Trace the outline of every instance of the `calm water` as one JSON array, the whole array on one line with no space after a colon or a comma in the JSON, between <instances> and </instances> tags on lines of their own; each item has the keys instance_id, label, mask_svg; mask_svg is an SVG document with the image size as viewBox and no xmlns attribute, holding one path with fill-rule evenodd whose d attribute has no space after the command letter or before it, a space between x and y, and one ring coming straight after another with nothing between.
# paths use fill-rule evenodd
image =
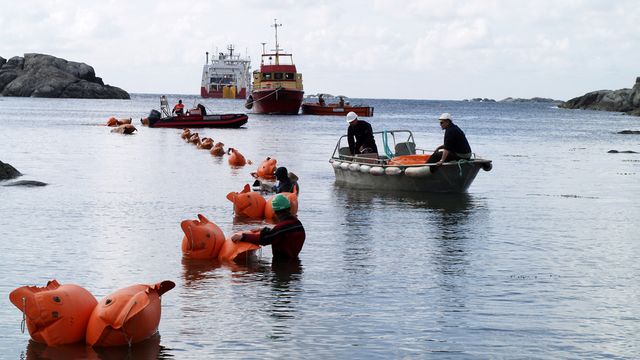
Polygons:
<instances>
[{"instance_id":1,"label":"calm water","mask_svg":"<svg viewBox=\"0 0 640 360\"><path fill-rule=\"evenodd\" d=\"M410 128L421 147L432 148L440 144L443 137L435 118L446 110L466 133L476 154L494 160L492 172L481 171L467 194L436 196L374 193L337 188L328 158L347 125L342 117L252 115L244 129L203 129L199 133L237 148L255 164L238 170L181 140L179 129L150 129L139 126L136 136L113 134L103 124L111 116L141 118L158 105L158 97L138 95L130 101L0 98L0 158L25 174L22 178L50 183L42 188L0 187L0 351L5 359L66 358L96 356L83 348L57 349L30 343L28 334L20 333L21 314L8 300L8 292L22 285L44 286L49 279L82 285L99 298L121 287L170 279L178 285L164 296L160 336L133 349L133 358L173 357L178 359L235 358L637 358L640 353L640 250L638 218L640 214L640 154L607 154L610 149L640 151L640 136L616 134L622 129L640 130L640 118L611 113L556 109L548 105L422 101L368 100L377 110L371 122L375 130ZM226 234L257 226L233 221L232 205L224 196L252 181L249 174L268 155L301 177L300 216L308 235L299 266L284 269L272 266L270 248L263 249L260 262L246 266L195 265L182 261L180 221L202 213L218 224ZM245 112L242 101L198 100L218 112ZM100 351L99 358L120 358L124 354L114 349ZM182 97L189 106L196 97Z\"/></svg>"}]
</instances>

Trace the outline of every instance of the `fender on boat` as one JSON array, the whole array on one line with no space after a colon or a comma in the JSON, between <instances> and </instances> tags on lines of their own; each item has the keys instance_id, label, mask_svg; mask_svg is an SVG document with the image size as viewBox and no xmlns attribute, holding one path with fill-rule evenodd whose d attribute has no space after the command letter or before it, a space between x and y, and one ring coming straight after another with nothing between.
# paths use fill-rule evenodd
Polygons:
<instances>
[{"instance_id":1,"label":"fender on boat","mask_svg":"<svg viewBox=\"0 0 640 360\"><path fill-rule=\"evenodd\" d=\"M253 218L254 219L264 219L264 212L266 201L260 193L252 191L248 183L246 184L241 192L231 192L227 194L227 199L234 204L234 211L237 216Z\"/></svg>"},{"instance_id":2,"label":"fender on boat","mask_svg":"<svg viewBox=\"0 0 640 360\"><path fill-rule=\"evenodd\" d=\"M342 162L338 161L334 161L332 162L332 166L335 170L336 169L340 168Z\"/></svg>"},{"instance_id":3,"label":"fender on boat","mask_svg":"<svg viewBox=\"0 0 640 360\"><path fill-rule=\"evenodd\" d=\"M161 315L161 296L166 292L174 288L176 283L166 280L153 285L134 285L120 289L108 295L100 301L93 311L86 329L86 344L103 347L128 345L140 342L154 335L157 331Z\"/></svg>"},{"instance_id":4,"label":"fender on boat","mask_svg":"<svg viewBox=\"0 0 640 360\"><path fill-rule=\"evenodd\" d=\"M182 250L184 257L192 259L212 259L217 258L223 245L225 238L223 231L214 223L208 220L205 216L198 214L198 220L185 220L181 222L181 227L185 235L182 241Z\"/></svg>"},{"instance_id":5,"label":"fender on boat","mask_svg":"<svg viewBox=\"0 0 640 360\"><path fill-rule=\"evenodd\" d=\"M376 176L380 176L385 174L385 170L383 167L377 166L373 166L375 167L371 167L370 171L368 172L372 175Z\"/></svg>"},{"instance_id":6,"label":"fender on boat","mask_svg":"<svg viewBox=\"0 0 640 360\"><path fill-rule=\"evenodd\" d=\"M11 302L23 312L28 330L31 337L34 341L52 346L84 342L86 330L91 314L97 303L95 297L87 290L77 285L71 284L60 285L56 280L50 280L45 287L25 286L13 290L9 296Z\"/></svg>"},{"instance_id":7,"label":"fender on boat","mask_svg":"<svg viewBox=\"0 0 640 360\"><path fill-rule=\"evenodd\" d=\"M394 176L402 174L402 169L398 167L387 167L384 171L385 174L387 175Z\"/></svg>"},{"instance_id":8,"label":"fender on boat","mask_svg":"<svg viewBox=\"0 0 640 360\"><path fill-rule=\"evenodd\" d=\"M485 171L491 171L492 169L492 162L486 162L482 164L482 169Z\"/></svg>"},{"instance_id":9,"label":"fender on boat","mask_svg":"<svg viewBox=\"0 0 640 360\"><path fill-rule=\"evenodd\" d=\"M340 169L344 170L348 170L348 168L350 164L346 162L342 162L340 165Z\"/></svg>"},{"instance_id":10,"label":"fender on boat","mask_svg":"<svg viewBox=\"0 0 640 360\"><path fill-rule=\"evenodd\" d=\"M363 173L369 173L371 169L371 166L367 165L361 165L359 171Z\"/></svg>"},{"instance_id":11,"label":"fender on boat","mask_svg":"<svg viewBox=\"0 0 640 360\"><path fill-rule=\"evenodd\" d=\"M290 209L292 215L296 215L298 208L298 198L295 193L285 192L279 193L285 196L289 201L291 206ZM273 198L278 194L270 196L266 201L264 215L265 219L269 220L273 220L275 211L273 210L272 203Z\"/></svg>"},{"instance_id":12,"label":"fender on boat","mask_svg":"<svg viewBox=\"0 0 640 360\"><path fill-rule=\"evenodd\" d=\"M360 165L356 163L351 163L350 165L349 163L348 169L351 171L359 171L360 167Z\"/></svg>"},{"instance_id":13,"label":"fender on boat","mask_svg":"<svg viewBox=\"0 0 640 360\"><path fill-rule=\"evenodd\" d=\"M427 176L431 174L430 167L431 166L422 166L418 167L407 167L405 170L405 175L411 177L423 177Z\"/></svg>"}]
</instances>

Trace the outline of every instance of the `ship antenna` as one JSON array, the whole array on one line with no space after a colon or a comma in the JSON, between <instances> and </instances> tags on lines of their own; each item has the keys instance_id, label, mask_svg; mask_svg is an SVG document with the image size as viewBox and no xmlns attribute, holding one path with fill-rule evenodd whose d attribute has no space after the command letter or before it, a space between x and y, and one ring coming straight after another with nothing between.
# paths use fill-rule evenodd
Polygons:
<instances>
[{"instance_id":1,"label":"ship antenna","mask_svg":"<svg viewBox=\"0 0 640 360\"><path fill-rule=\"evenodd\" d=\"M234 47L231 43L231 45L228 45L227 49L229 50L229 56L232 60L233 56L233 53Z\"/></svg>"},{"instance_id":2,"label":"ship antenna","mask_svg":"<svg viewBox=\"0 0 640 360\"><path fill-rule=\"evenodd\" d=\"M275 45L276 45L275 49L276 53L275 52L276 58L276 65L279 65L279 58L278 54L280 49L279 48L277 32L277 28L282 26L282 24L278 24L277 21L277 19L274 19L274 25L271 26L275 28Z\"/></svg>"}]
</instances>

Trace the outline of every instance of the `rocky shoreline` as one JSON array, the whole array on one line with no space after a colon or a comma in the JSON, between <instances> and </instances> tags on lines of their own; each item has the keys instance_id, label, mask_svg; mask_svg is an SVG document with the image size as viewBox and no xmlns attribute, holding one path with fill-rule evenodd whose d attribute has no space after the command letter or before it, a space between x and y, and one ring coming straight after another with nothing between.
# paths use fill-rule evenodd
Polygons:
<instances>
[{"instance_id":1,"label":"rocky shoreline","mask_svg":"<svg viewBox=\"0 0 640 360\"><path fill-rule=\"evenodd\" d=\"M626 88L617 90L601 90L590 92L584 95L569 100L559 105L560 108L575 109L584 109L608 111L623 112L631 115L640 116L640 77L637 77L635 85L630 89Z\"/></svg>"},{"instance_id":2,"label":"rocky shoreline","mask_svg":"<svg viewBox=\"0 0 640 360\"><path fill-rule=\"evenodd\" d=\"M101 78L96 76L93 67L86 64L70 61L45 54L27 53L23 57L15 56L7 60L0 56L0 95L5 96L28 97L61 98L127 99L131 99L129 94L120 88L104 84Z\"/></svg>"}]
</instances>

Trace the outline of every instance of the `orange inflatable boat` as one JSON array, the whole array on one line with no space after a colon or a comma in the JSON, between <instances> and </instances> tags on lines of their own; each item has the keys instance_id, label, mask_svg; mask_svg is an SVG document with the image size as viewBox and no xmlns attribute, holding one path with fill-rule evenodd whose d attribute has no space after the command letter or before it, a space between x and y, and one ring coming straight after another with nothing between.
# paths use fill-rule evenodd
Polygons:
<instances>
[{"instance_id":1,"label":"orange inflatable boat","mask_svg":"<svg viewBox=\"0 0 640 360\"><path fill-rule=\"evenodd\" d=\"M265 179L274 179L275 175L274 174L277 167L277 160L268 156L262 163L256 171L255 176Z\"/></svg>"},{"instance_id":2,"label":"orange inflatable boat","mask_svg":"<svg viewBox=\"0 0 640 360\"><path fill-rule=\"evenodd\" d=\"M227 194L227 199L233 203L236 216L252 218L253 219L263 219L265 209L266 201L260 193L252 191L248 183L246 184L241 192L231 192Z\"/></svg>"},{"instance_id":3,"label":"orange inflatable boat","mask_svg":"<svg viewBox=\"0 0 640 360\"><path fill-rule=\"evenodd\" d=\"M77 285L71 284L60 285L56 280L50 280L45 287L26 286L18 288L12 291L9 296L12 303L23 312L23 317L31 337L34 341L53 346L83 342L90 316L97 303L95 297L87 290Z\"/></svg>"},{"instance_id":4,"label":"orange inflatable boat","mask_svg":"<svg viewBox=\"0 0 640 360\"><path fill-rule=\"evenodd\" d=\"M182 242L182 250L184 257L192 259L217 259L225 241L225 236L222 230L214 223L210 222L207 218L200 214L197 214L199 220L185 220L181 222L181 227L185 235Z\"/></svg>"},{"instance_id":5,"label":"orange inflatable boat","mask_svg":"<svg viewBox=\"0 0 640 360\"><path fill-rule=\"evenodd\" d=\"M245 158L240 152L233 148L229 148L227 152L229 155L228 159L228 163L232 166L242 166L246 165L247 162Z\"/></svg>"},{"instance_id":6,"label":"orange inflatable boat","mask_svg":"<svg viewBox=\"0 0 640 360\"><path fill-rule=\"evenodd\" d=\"M157 331L161 315L161 296L175 287L175 283L167 280L153 285L134 285L120 289L108 295L100 301L91 314L86 330L86 344L102 347L128 345L140 342L154 335Z\"/></svg>"},{"instance_id":7,"label":"orange inflatable boat","mask_svg":"<svg viewBox=\"0 0 640 360\"><path fill-rule=\"evenodd\" d=\"M290 206L290 211L292 215L296 215L298 208L298 201L296 193L283 192L279 194L281 194L288 198L290 202L291 208ZM265 219L270 220L274 220L274 211L272 205L272 199L278 194L274 194L266 200L264 215Z\"/></svg>"}]
</instances>

